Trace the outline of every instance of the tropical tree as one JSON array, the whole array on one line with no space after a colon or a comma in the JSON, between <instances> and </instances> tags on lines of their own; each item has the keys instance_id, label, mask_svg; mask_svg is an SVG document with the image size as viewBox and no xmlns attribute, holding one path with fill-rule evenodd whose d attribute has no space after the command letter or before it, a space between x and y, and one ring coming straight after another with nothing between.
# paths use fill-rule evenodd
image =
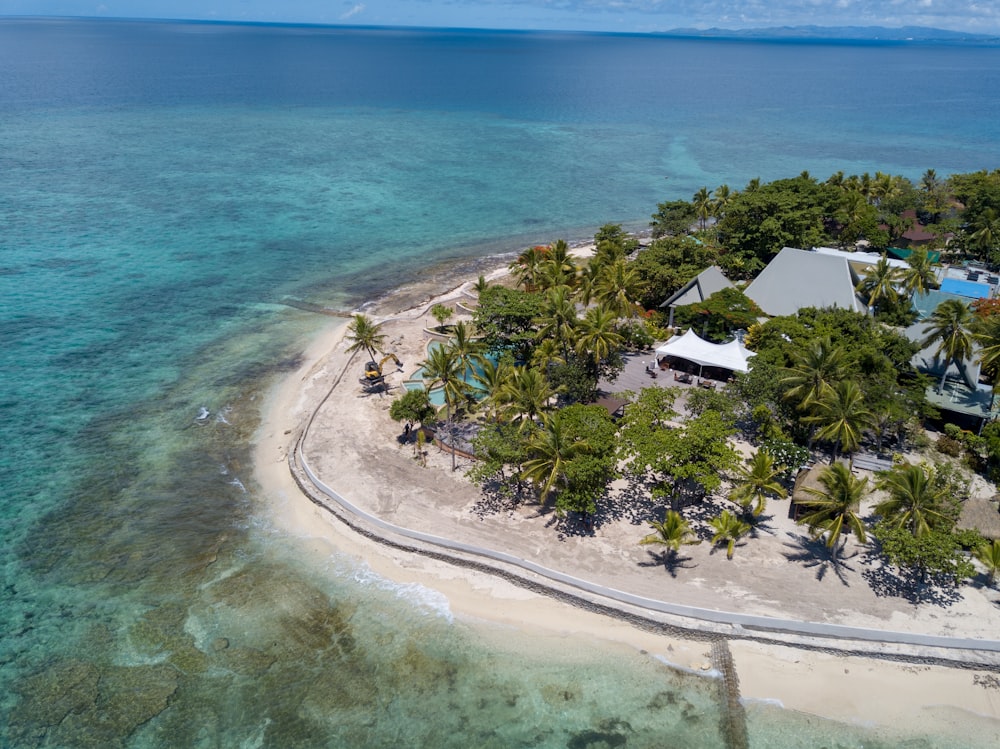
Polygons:
<instances>
[{"instance_id":1,"label":"tropical tree","mask_svg":"<svg viewBox=\"0 0 1000 749\"><path fill-rule=\"evenodd\" d=\"M513 274L518 286L523 286L528 292L537 289L541 266L548 252L548 248L544 246L533 246L525 250L509 265L509 269Z\"/></svg>"},{"instance_id":2,"label":"tropical tree","mask_svg":"<svg viewBox=\"0 0 1000 749\"><path fill-rule=\"evenodd\" d=\"M780 383L784 388L784 398L797 404L800 410L806 410L844 377L847 371L843 348L833 346L830 337L825 337L792 353L792 365L784 370Z\"/></svg>"},{"instance_id":3,"label":"tropical tree","mask_svg":"<svg viewBox=\"0 0 1000 749\"><path fill-rule=\"evenodd\" d=\"M730 187L726 184L722 184L713 191L713 197L712 210L714 214L719 217L723 216L733 197Z\"/></svg>"},{"instance_id":4,"label":"tropical tree","mask_svg":"<svg viewBox=\"0 0 1000 749\"><path fill-rule=\"evenodd\" d=\"M382 331L382 323L376 323L366 315L358 313L354 315L347 329L347 338L351 343L346 350L351 354L363 350L367 352L371 360L377 361L376 349L382 349L386 336Z\"/></svg>"},{"instance_id":5,"label":"tropical tree","mask_svg":"<svg viewBox=\"0 0 1000 749\"><path fill-rule=\"evenodd\" d=\"M470 388L464 377L464 367L452 346L438 345L429 348L427 358L419 365L423 368L425 383L428 390L438 386L442 387L446 408L446 421L451 424L452 416L456 409L469 396ZM452 469L455 470L455 452L452 448Z\"/></svg>"},{"instance_id":6,"label":"tropical tree","mask_svg":"<svg viewBox=\"0 0 1000 749\"><path fill-rule=\"evenodd\" d=\"M845 528L853 532L861 543L867 543L864 525L858 514L861 500L867 492L868 480L855 478L847 466L842 463L834 463L823 470L818 479L823 488L805 487L804 492L809 495L807 499L795 500L806 508L807 514L798 521L808 526L811 533L815 538L827 533L826 546L834 549Z\"/></svg>"},{"instance_id":7,"label":"tropical tree","mask_svg":"<svg viewBox=\"0 0 1000 749\"><path fill-rule=\"evenodd\" d=\"M506 413L515 419L520 419L523 428L528 423L532 423L548 406L549 402L556 394L549 384L544 374L539 369L531 367L516 367L511 370L501 389L500 398L504 404Z\"/></svg>"},{"instance_id":8,"label":"tropical tree","mask_svg":"<svg viewBox=\"0 0 1000 749\"><path fill-rule=\"evenodd\" d=\"M888 260L887 255L883 253L878 262L874 265L867 268L863 277L855 289L865 295L867 307L875 307L880 302L894 299L897 295L896 287L900 280L901 275L899 269L891 265Z\"/></svg>"},{"instance_id":9,"label":"tropical tree","mask_svg":"<svg viewBox=\"0 0 1000 749\"><path fill-rule=\"evenodd\" d=\"M614 355L620 351L624 343L622 336L616 330L617 315L613 311L603 306L589 308L584 318L580 323L576 347L579 354L588 359L596 366L609 360Z\"/></svg>"},{"instance_id":10,"label":"tropical tree","mask_svg":"<svg viewBox=\"0 0 1000 749\"><path fill-rule=\"evenodd\" d=\"M751 530L751 525L728 510L723 510L720 515L710 520L709 524L715 532L711 540L713 545L725 543L727 547L727 559L732 560L736 542L743 536Z\"/></svg>"},{"instance_id":11,"label":"tropical tree","mask_svg":"<svg viewBox=\"0 0 1000 749\"><path fill-rule=\"evenodd\" d=\"M510 377L512 368L508 362L503 359L496 363L487 358L482 363L478 371L473 374L473 380L485 394L481 403L487 410L489 417L495 420L499 417L500 411L506 402L504 389Z\"/></svg>"},{"instance_id":12,"label":"tropical tree","mask_svg":"<svg viewBox=\"0 0 1000 749\"><path fill-rule=\"evenodd\" d=\"M560 411L542 420L542 428L532 433L528 441L528 449L531 456L523 465L521 477L536 484L540 489L539 498L541 503L545 505L550 494L562 481L564 483L569 462L578 456L589 452L590 447L586 440L573 438L564 427Z\"/></svg>"},{"instance_id":13,"label":"tropical tree","mask_svg":"<svg viewBox=\"0 0 1000 749\"><path fill-rule=\"evenodd\" d=\"M713 210L713 204L710 191L704 185L695 194L692 199L701 229L705 229L708 218L712 216Z\"/></svg>"},{"instance_id":14,"label":"tropical tree","mask_svg":"<svg viewBox=\"0 0 1000 749\"><path fill-rule=\"evenodd\" d=\"M438 303L433 306L430 311L432 316L437 320L439 329L444 328L447 322L454 314L454 310L450 307L446 305Z\"/></svg>"},{"instance_id":15,"label":"tropical tree","mask_svg":"<svg viewBox=\"0 0 1000 749\"><path fill-rule=\"evenodd\" d=\"M672 510L667 510L663 521L652 521L650 526L654 532L647 535L639 541L640 545L660 545L666 547L666 553L669 559L675 559L682 545L695 545L700 543L688 522L679 513Z\"/></svg>"},{"instance_id":16,"label":"tropical tree","mask_svg":"<svg viewBox=\"0 0 1000 749\"><path fill-rule=\"evenodd\" d=\"M907 268L901 272L901 282L904 292L911 297L916 294L923 293L932 288L936 287L937 283L930 256L927 250L923 248L915 248L907 259Z\"/></svg>"},{"instance_id":17,"label":"tropical tree","mask_svg":"<svg viewBox=\"0 0 1000 749\"><path fill-rule=\"evenodd\" d=\"M973 338L980 347L978 358L984 372L990 373L994 380L994 390L1000 382L1000 315L993 315L974 323Z\"/></svg>"},{"instance_id":18,"label":"tropical tree","mask_svg":"<svg viewBox=\"0 0 1000 749\"><path fill-rule=\"evenodd\" d=\"M818 427L815 433L815 438L831 440L835 442L833 457L834 461L841 450L851 454L858 448L863 431L872 421L872 415L865 404L865 397L859 385L852 380L844 380L826 392L813 405L813 415L806 417L805 421Z\"/></svg>"},{"instance_id":19,"label":"tropical tree","mask_svg":"<svg viewBox=\"0 0 1000 749\"><path fill-rule=\"evenodd\" d=\"M473 337L472 328L464 320L454 326L450 343L466 380L470 379L480 369L487 360L485 353L485 344Z\"/></svg>"},{"instance_id":20,"label":"tropical tree","mask_svg":"<svg viewBox=\"0 0 1000 749\"><path fill-rule=\"evenodd\" d=\"M942 505L947 495L947 489L935 483L935 469L918 465L905 464L894 467L879 480L878 485L889 493L889 498L876 505L875 512L887 520L891 526L905 529L915 537L919 538L930 532L933 526L945 526L950 524L950 519L943 511Z\"/></svg>"},{"instance_id":21,"label":"tropical tree","mask_svg":"<svg viewBox=\"0 0 1000 749\"><path fill-rule=\"evenodd\" d=\"M636 301L640 298L639 289L641 285L639 274L632 265L623 258L619 258L603 268L599 277L594 285L592 293L598 302L619 317L634 318L640 309Z\"/></svg>"},{"instance_id":22,"label":"tropical tree","mask_svg":"<svg viewBox=\"0 0 1000 749\"><path fill-rule=\"evenodd\" d=\"M779 480L786 469L782 466L776 466L774 459L768 452L757 450L752 457L746 460L744 465L737 469L734 486L729 495L730 499L742 506L745 511L750 510L755 517L761 515L765 508L767 496L785 497L787 492Z\"/></svg>"},{"instance_id":23,"label":"tropical tree","mask_svg":"<svg viewBox=\"0 0 1000 749\"><path fill-rule=\"evenodd\" d=\"M547 291L544 301L544 311L537 321L538 325L537 337L543 343L548 340L553 340L558 346L564 361L574 343L575 330L578 320L576 307L572 297L572 293L566 286L558 286Z\"/></svg>"},{"instance_id":24,"label":"tropical tree","mask_svg":"<svg viewBox=\"0 0 1000 749\"><path fill-rule=\"evenodd\" d=\"M974 554L975 558L985 566L991 583L995 583L1000 572L1000 540L995 539L991 542L986 542L980 545L975 549Z\"/></svg>"},{"instance_id":25,"label":"tropical tree","mask_svg":"<svg viewBox=\"0 0 1000 749\"><path fill-rule=\"evenodd\" d=\"M970 358L972 353L973 339L970 329L974 321L974 316L969 306L961 300L952 298L941 302L927 320L925 327L927 333L922 343L924 347L936 342L935 355L943 358L943 369L938 391L943 392L948 368L953 361L960 367L963 360Z\"/></svg>"},{"instance_id":26,"label":"tropical tree","mask_svg":"<svg viewBox=\"0 0 1000 749\"><path fill-rule=\"evenodd\" d=\"M1000 218L994 208L986 206L970 226L969 243L971 248L981 257L995 260L994 256L1000 244Z\"/></svg>"},{"instance_id":27,"label":"tropical tree","mask_svg":"<svg viewBox=\"0 0 1000 749\"><path fill-rule=\"evenodd\" d=\"M560 239L549 246L539 266L537 279L539 287L543 289L551 289L563 286L572 288L576 283L577 268L569 252L569 247L565 240Z\"/></svg>"}]
</instances>

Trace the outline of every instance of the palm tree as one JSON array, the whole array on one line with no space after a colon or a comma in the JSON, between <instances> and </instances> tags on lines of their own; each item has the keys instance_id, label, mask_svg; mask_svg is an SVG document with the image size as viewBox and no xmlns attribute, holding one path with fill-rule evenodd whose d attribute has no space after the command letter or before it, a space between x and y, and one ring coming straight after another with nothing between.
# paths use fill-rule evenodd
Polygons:
<instances>
[{"instance_id":1,"label":"palm tree","mask_svg":"<svg viewBox=\"0 0 1000 749\"><path fill-rule=\"evenodd\" d=\"M797 403L800 410L806 410L837 382L845 376L846 368L843 348L833 346L829 337L824 337L808 347L797 350L792 355L793 359L792 366L784 370L785 374L780 383L785 389L783 397Z\"/></svg>"},{"instance_id":2,"label":"palm tree","mask_svg":"<svg viewBox=\"0 0 1000 749\"><path fill-rule=\"evenodd\" d=\"M727 543L727 559L732 560L736 541L751 530L751 525L732 513L728 510L723 510L720 515L710 520L709 525L716 531L711 540L713 545Z\"/></svg>"},{"instance_id":3,"label":"palm tree","mask_svg":"<svg viewBox=\"0 0 1000 749\"><path fill-rule=\"evenodd\" d=\"M518 286L524 286L526 290L531 291L536 288L542 263L548 251L548 247L540 246L535 246L525 250L510 264L509 268L516 280Z\"/></svg>"},{"instance_id":4,"label":"palm tree","mask_svg":"<svg viewBox=\"0 0 1000 749\"><path fill-rule=\"evenodd\" d=\"M537 320L539 327L537 336L542 342L553 339L558 345L563 359L567 358L568 352L574 342L574 331L578 321L576 308L570 290L564 286L559 286L549 290L545 298L543 315Z\"/></svg>"},{"instance_id":5,"label":"palm tree","mask_svg":"<svg viewBox=\"0 0 1000 749\"><path fill-rule=\"evenodd\" d=\"M978 359L982 367L983 371L991 373L994 379L994 389L1000 384L1000 316L990 316L977 322L974 327L973 338L980 347Z\"/></svg>"},{"instance_id":6,"label":"palm tree","mask_svg":"<svg viewBox=\"0 0 1000 749\"><path fill-rule=\"evenodd\" d=\"M879 482L879 486L889 492L889 498L878 504L875 509L876 513L890 522L894 527L907 529L916 539L924 536L931 530L931 526L946 523L950 520L940 509L947 493L946 489L934 485L935 472L933 468L926 469L919 465L904 464L892 468Z\"/></svg>"},{"instance_id":7,"label":"palm tree","mask_svg":"<svg viewBox=\"0 0 1000 749\"><path fill-rule=\"evenodd\" d=\"M866 270L864 276L855 289L866 296L868 308L875 307L880 301L894 298L897 294L896 287L900 280L901 275L899 269L890 264L887 256L885 252L874 266L869 266Z\"/></svg>"},{"instance_id":8,"label":"palm tree","mask_svg":"<svg viewBox=\"0 0 1000 749\"><path fill-rule=\"evenodd\" d=\"M539 369L530 367L515 367L501 389L501 397L509 414L522 420L522 430L547 408L549 402L556 394L549 384L544 374Z\"/></svg>"},{"instance_id":9,"label":"palm tree","mask_svg":"<svg viewBox=\"0 0 1000 749\"><path fill-rule=\"evenodd\" d=\"M759 192L762 186L760 177L756 177L751 179L745 187L744 192L752 194L753 193Z\"/></svg>"},{"instance_id":10,"label":"palm tree","mask_svg":"<svg viewBox=\"0 0 1000 749\"><path fill-rule=\"evenodd\" d=\"M540 287L544 289L550 289L561 286L572 287L576 285L577 267L569 252L569 245L561 239L549 245L539 266L538 281Z\"/></svg>"},{"instance_id":11,"label":"palm tree","mask_svg":"<svg viewBox=\"0 0 1000 749\"><path fill-rule=\"evenodd\" d=\"M823 470L818 479L823 488L806 487L803 491L810 495L808 499L795 501L810 511L799 522L807 525L812 535L816 537L828 533L826 545L831 549L835 547L845 527L856 535L861 543L867 543L864 525L858 514L861 500L866 493L868 480L856 478L844 463L834 463Z\"/></svg>"},{"instance_id":12,"label":"palm tree","mask_svg":"<svg viewBox=\"0 0 1000 749\"><path fill-rule=\"evenodd\" d=\"M714 190L713 212L716 216L721 218L724 214L733 197L731 190L727 184L722 184Z\"/></svg>"},{"instance_id":13,"label":"palm tree","mask_svg":"<svg viewBox=\"0 0 1000 749\"><path fill-rule=\"evenodd\" d=\"M619 317L629 318L634 317L639 309L637 302L641 280L635 268L623 259L619 259L604 267L600 276L594 285L593 293L599 303L605 306Z\"/></svg>"},{"instance_id":14,"label":"palm tree","mask_svg":"<svg viewBox=\"0 0 1000 749\"><path fill-rule=\"evenodd\" d=\"M423 369L426 386L428 390L438 386L442 388L446 406L446 420L450 425L453 412L457 405L467 397L470 389L468 383L463 379L464 367L452 346L437 345L429 348L427 358L420 365ZM455 470L455 452L452 448L452 469Z\"/></svg>"},{"instance_id":15,"label":"palm tree","mask_svg":"<svg viewBox=\"0 0 1000 749\"><path fill-rule=\"evenodd\" d=\"M494 419L498 419L500 411L505 403L504 389L511 375L511 366L503 361L496 363L487 358L483 361L479 371L473 374L473 379L485 394L481 404L485 406L490 417Z\"/></svg>"},{"instance_id":16,"label":"palm tree","mask_svg":"<svg viewBox=\"0 0 1000 749\"><path fill-rule=\"evenodd\" d=\"M975 549L974 554L975 558L986 566L989 577L991 583L995 583L1000 572L1000 540L995 540L988 542L982 544Z\"/></svg>"},{"instance_id":17,"label":"palm tree","mask_svg":"<svg viewBox=\"0 0 1000 749\"><path fill-rule=\"evenodd\" d=\"M773 456L759 449L745 464L737 469L737 476L729 498L741 505L745 511L752 507L752 514L758 517L766 508L766 496L771 495L782 498L788 493L781 484L779 478L785 467L775 466Z\"/></svg>"},{"instance_id":18,"label":"palm tree","mask_svg":"<svg viewBox=\"0 0 1000 749\"><path fill-rule=\"evenodd\" d=\"M817 425L816 439L829 439L835 441L833 461L842 450L851 455L860 444L863 429L871 423L873 416L865 405L864 396L858 384L852 380L844 380L826 392L814 404L814 414L804 419L809 423Z\"/></svg>"},{"instance_id":19,"label":"palm tree","mask_svg":"<svg viewBox=\"0 0 1000 749\"><path fill-rule=\"evenodd\" d=\"M986 206L970 227L971 231L969 238L971 248L977 251L981 257L989 257L990 253L1000 247L1000 219L995 209Z\"/></svg>"},{"instance_id":20,"label":"palm tree","mask_svg":"<svg viewBox=\"0 0 1000 749\"><path fill-rule=\"evenodd\" d=\"M971 357L973 342L970 328L975 318L969 306L960 300L952 298L941 302L930 316L925 327L927 333L921 345L926 347L935 342L938 344L935 350L935 355L944 358L943 369L938 391L943 392L948 368L953 360L960 369L962 361Z\"/></svg>"},{"instance_id":21,"label":"palm tree","mask_svg":"<svg viewBox=\"0 0 1000 749\"><path fill-rule=\"evenodd\" d=\"M532 457L523 464L521 476L541 487L540 502L544 505L552 490L565 480L567 466L576 456L590 452L590 447L586 440L571 440L562 424L561 411L543 420L543 428L531 434L528 440L528 450Z\"/></svg>"},{"instance_id":22,"label":"palm tree","mask_svg":"<svg viewBox=\"0 0 1000 749\"><path fill-rule=\"evenodd\" d=\"M464 379L469 380L487 359L484 344L472 336L472 329L464 320L454 325L450 345L458 361Z\"/></svg>"},{"instance_id":23,"label":"palm tree","mask_svg":"<svg viewBox=\"0 0 1000 749\"><path fill-rule=\"evenodd\" d=\"M676 511L668 510L662 522L652 521L650 525L654 532L640 540L640 545L661 545L666 547L668 558L675 558L682 545L695 545L700 543L688 522Z\"/></svg>"},{"instance_id":24,"label":"palm tree","mask_svg":"<svg viewBox=\"0 0 1000 749\"><path fill-rule=\"evenodd\" d=\"M609 358L622 347L624 340L615 328L617 317L614 312L603 306L589 308L580 325L580 333L577 339L577 353L590 359L596 366Z\"/></svg>"},{"instance_id":25,"label":"palm tree","mask_svg":"<svg viewBox=\"0 0 1000 749\"><path fill-rule=\"evenodd\" d=\"M376 323L366 315L358 313L354 315L347 329L348 339L352 344L346 349L351 354L363 349L367 352L371 360L377 361L377 355L376 350L383 347L386 336L381 331L382 323Z\"/></svg>"},{"instance_id":26,"label":"palm tree","mask_svg":"<svg viewBox=\"0 0 1000 749\"><path fill-rule=\"evenodd\" d=\"M706 229L706 223L708 219L712 214L713 208L711 196L711 192L704 186L693 196L692 201L702 230Z\"/></svg>"},{"instance_id":27,"label":"palm tree","mask_svg":"<svg viewBox=\"0 0 1000 749\"><path fill-rule=\"evenodd\" d=\"M928 251L923 248L915 248L907 259L908 267L902 271L901 277L902 287L905 293L911 297L918 293L923 293L937 285L936 278Z\"/></svg>"}]
</instances>

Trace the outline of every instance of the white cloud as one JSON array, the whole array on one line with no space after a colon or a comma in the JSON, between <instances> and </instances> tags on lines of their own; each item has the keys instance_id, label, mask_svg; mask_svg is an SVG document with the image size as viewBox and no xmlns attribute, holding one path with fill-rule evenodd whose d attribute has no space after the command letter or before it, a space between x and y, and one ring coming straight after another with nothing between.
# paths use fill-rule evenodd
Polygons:
<instances>
[{"instance_id":1,"label":"white cloud","mask_svg":"<svg viewBox=\"0 0 1000 749\"><path fill-rule=\"evenodd\" d=\"M362 3L358 3L339 16L340 21L347 20L364 12L366 6Z\"/></svg>"}]
</instances>

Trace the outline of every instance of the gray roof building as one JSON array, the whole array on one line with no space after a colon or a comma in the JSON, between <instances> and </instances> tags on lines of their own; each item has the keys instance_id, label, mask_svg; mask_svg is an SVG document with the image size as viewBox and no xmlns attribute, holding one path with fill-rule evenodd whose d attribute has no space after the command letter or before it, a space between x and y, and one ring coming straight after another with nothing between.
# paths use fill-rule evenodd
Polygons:
<instances>
[{"instance_id":1,"label":"gray roof building","mask_svg":"<svg viewBox=\"0 0 1000 749\"><path fill-rule=\"evenodd\" d=\"M660 308L670 308L669 328L673 326L673 314L675 308L701 302L713 294L726 288L735 288L733 284L727 279L719 267L714 265L705 269L666 300L660 304Z\"/></svg>"},{"instance_id":2,"label":"gray roof building","mask_svg":"<svg viewBox=\"0 0 1000 749\"><path fill-rule=\"evenodd\" d=\"M823 308L836 307L864 313L868 310L855 291L855 286L859 281L847 260L841 257L785 247L747 287L743 292L770 316L792 315L807 307Z\"/></svg>"}]
</instances>

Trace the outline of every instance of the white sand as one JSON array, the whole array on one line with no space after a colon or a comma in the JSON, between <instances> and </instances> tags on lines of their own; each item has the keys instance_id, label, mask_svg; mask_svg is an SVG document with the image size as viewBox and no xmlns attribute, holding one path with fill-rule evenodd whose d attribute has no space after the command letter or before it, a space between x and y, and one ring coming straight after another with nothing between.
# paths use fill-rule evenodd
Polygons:
<instances>
[{"instance_id":1,"label":"white sand","mask_svg":"<svg viewBox=\"0 0 1000 749\"><path fill-rule=\"evenodd\" d=\"M708 644L652 634L612 618L589 613L507 583L497 577L386 547L357 535L302 494L290 474L286 458L294 440L349 360L345 347L346 322L323 331L308 345L301 368L276 385L267 399L255 445L255 478L269 502L271 523L301 541L303 552L327 557L334 551L361 559L376 573L399 583L418 583L443 593L456 617L480 628L486 638L499 627L524 632L526 644L543 632L556 636L639 648L696 671L708 661ZM1000 690L976 684L977 677L990 677L980 671L903 664L877 659L849 657L743 641L731 642L744 699L777 700L787 708L844 721L888 725L912 731L973 730L980 739L993 735L1000 746ZM335 426L326 425L324 449L337 469L324 474L340 493L355 502L371 501L373 510L384 509L392 522L405 524L420 487L408 492L352 462L350 452L341 442L372 441L383 448L398 431L386 414L391 398L359 397L356 370L360 373L360 360L356 358L330 402L337 421L349 422L338 437ZM679 572L685 584L670 583L670 589L699 601L716 597L738 565L721 566L719 556L696 546L698 568ZM587 540L569 539L582 549L598 550L602 563L620 557L630 574L617 577L615 587L628 589L629 579L663 586L664 571L635 567L636 550L622 547L628 537L609 531ZM765 612L794 611L794 601L803 597L798 583L748 592L741 583L717 608L755 603ZM949 617L949 609L900 606L900 611L871 613L864 618L891 629L912 628L919 631ZM425 302L417 308L394 316L399 322L386 325L397 351L408 349L407 364L414 364L413 352L423 348L419 316L432 302ZM432 448L428 470L402 460L403 469L442 485L461 499L476 491L447 470L448 460ZM553 545L559 544L552 532L538 527L546 522L524 512L495 521L483 530L501 544L504 531L511 541L530 528ZM988 601L968 608L966 618L986 617L980 629L995 635L1000 617ZM774 571L786 572L795 566L782 559L755 558L753 563L770 569L763 579L774 586ZM460 530L477 531L485 524L472 522L461 502L452 520ZM736 554L755 557L769 553L755 541ZM576 575L588 570L586 560L581 559ZM843 621L855 622L850 611L844 611ZM864 585L859 577L852 588ZM634 536L642 530L625 529Z\"/></svg>"}]
</instances>

